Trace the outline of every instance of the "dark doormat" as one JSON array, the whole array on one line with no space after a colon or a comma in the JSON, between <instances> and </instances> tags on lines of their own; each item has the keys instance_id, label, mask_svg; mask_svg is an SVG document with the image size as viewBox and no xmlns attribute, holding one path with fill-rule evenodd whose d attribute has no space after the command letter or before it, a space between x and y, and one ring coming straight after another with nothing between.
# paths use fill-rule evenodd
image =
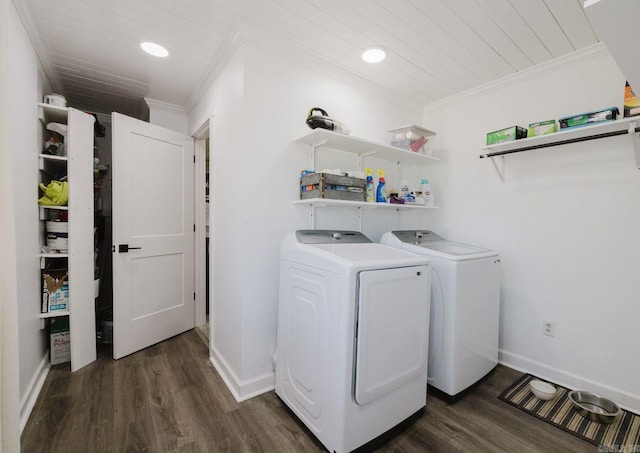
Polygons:
<instances>
[{"instance_id":1,"label":"dark doormat","mask_svg":"<svg viewBox=\"0 0 640 453\"><path fill-rule=\"evenodd\" d=\"M542 420L600 447L599 452L640 452L640 416L626 411L611 424L593 422L582 416L573 408L568 396L570 390L554 384L558 391L556 397L548 402L534 396L529 387L529 382L536 377L526 373L501 393L498 398Z\"/></svg>"}]
</instances>

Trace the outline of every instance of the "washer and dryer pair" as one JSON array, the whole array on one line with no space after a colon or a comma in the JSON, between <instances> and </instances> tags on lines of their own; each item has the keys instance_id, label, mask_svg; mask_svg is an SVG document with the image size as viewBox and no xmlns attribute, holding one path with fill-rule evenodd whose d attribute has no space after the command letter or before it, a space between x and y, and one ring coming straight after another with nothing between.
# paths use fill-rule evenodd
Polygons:
<instances>
[{"instance_id":1,"label":"washer and dryer pair","mask_svg":"<svg viewBox=\"0 0 640 453\"><path fill-rule=\"evenodd\" d=\"M374 243L361 233L352 231L300 230L287 236L281 247L276 374L276 393L323 444L329 451L346 452L364 445L422 409L426 404L428 356L432 386L440 385L437 376L458 373L444 357L466 347L459 344L447 347L448 308L441 305L436 291L436 306L432 307L432 277L444 295L452 286L460 296L474 291L462 291L442 277L443 271L434 269L439 263L426 253L402 250L408 245L420 247L425 237L434 238L430 232L389 232L382 239L390 246ZM430 332L430 315L442 323L442 329L431 326L432 332L446 333L442 339ZM478 340L466 348L474 350L464 357L478 354L489 357L484 347L477 351ZM464 254L463 249L448 248L444 253ZM430 342L436 345L438 353L430 352ZM455 385L469 379L453 379ZM480 369L474 358L470 366ZM497 323L495 330L497 360ZM478 283L479 277L466 282Z\"/></svg>"}]
</instances>

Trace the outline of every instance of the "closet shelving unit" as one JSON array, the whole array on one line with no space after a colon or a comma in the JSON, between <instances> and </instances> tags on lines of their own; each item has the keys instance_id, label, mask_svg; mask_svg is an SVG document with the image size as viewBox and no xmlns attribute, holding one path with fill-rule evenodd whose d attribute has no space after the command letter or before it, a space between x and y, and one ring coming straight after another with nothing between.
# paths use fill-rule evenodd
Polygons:
<instances>
[{"instance_id":1,"label":"closet shelving unit","mask_svg":"<svg viewBox=\"0 0 640 453\"><path fill-rule=\"evenodd\" d=\"M588 126L563 130L555 133L517 140L483 147L484 152L479 158L490 158L501 181L505 181L505 159L506 155L550 147L622 135L630 135L632 139L637 166L640 167L640 125L640 116L620 119L613 121L599 123Z\"/></svg>"},{"instance_id":2,"label":"closet shelving unit","mask_svg":"<svg viewBox=\"0 0 640 453\"><path fill-rule=\"evenodd\" d=\"M68 251L64 253L40 253L40 268L44 269L50 261L66 259L69 285L69 310L38 314L43 321L48 318L63 316L69 316L71 346L71 370L75 371L96 360L95 303L94 296L93 183L93 117L79 110L38 103L38 118L42 125L42 135L45 139L50 135L46 130L46 125L52 122L66 124L68 129L65 141L65 156L56 156L39 153L38 162L40 173L40 182L47 184L66 172L69 188L69 200L67 206L49 206L39 205L39 217L41 224L41 231L45 231L45 223L53 211L66 211L68 216ZM42 234L41 245L46 245Z\"/></svg>"},{"instance_id":3,"label":"closet shelving unit","mask_svg":"<svg viewBox=\"0 0 640 453\"><path fill-rule=\"evenodd\" d=\"M309 169L315 171L316 163L316 155L319 149L329 149L358 155L358 170L362 171L364 167L363 162L366 157L373 157L396 163L399 172L399 164L424 165L438 160L437 158L427 155L356 137L318 128L298 139L296 143L309 145ZM361 211L377 209L398 211L413 210L437 209L420 205L363 202L320 198L312 198L293 201L295 205L309 206L310 212L310 222L311 228L315 228L315 208L332 207L357 208L358 213L359 226L361 230Z\"/></svg>"}]
</instances>

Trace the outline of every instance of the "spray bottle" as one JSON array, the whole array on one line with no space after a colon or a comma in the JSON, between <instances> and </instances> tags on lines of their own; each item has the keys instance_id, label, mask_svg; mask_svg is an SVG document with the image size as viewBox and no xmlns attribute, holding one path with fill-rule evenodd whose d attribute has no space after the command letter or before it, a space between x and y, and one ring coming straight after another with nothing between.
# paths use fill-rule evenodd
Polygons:
<instances>
[{"instance_id":1,"label":"spray bottle","mask_svg":"<svg viewBox=\"0 0 640 453\"><path fill-rule=\"evenodd\" d=\"M425 203L424 202L425 207L435 207L434 199L430 187L429 180L423 177L420 184L420 189L422 193L422 197Z\"/></svg>"},{"instance_id":2,"label":"spray bottle","mask_svg":"<svg viewBox=\"0 0 640 453\"><path fill-rule=\"evenodd\" d=\"M379 182L377 187L376 196L376 202L382 203L386 203L388 199L388 194L387 190L385 186L385 177L386 171L379 169L377 171Z\"/></svg>"},{"instance_id":3,"label":"spray bottle","mask_svg":"<svg viewBox=\"0 0 640 453\"><path fill-rule=\"evenodd\" d=\"M376 202L376 196L374 187L373 176L373 170L367 166L365 169L366 181L366 202Z\"/></svg>"}]
</instances>

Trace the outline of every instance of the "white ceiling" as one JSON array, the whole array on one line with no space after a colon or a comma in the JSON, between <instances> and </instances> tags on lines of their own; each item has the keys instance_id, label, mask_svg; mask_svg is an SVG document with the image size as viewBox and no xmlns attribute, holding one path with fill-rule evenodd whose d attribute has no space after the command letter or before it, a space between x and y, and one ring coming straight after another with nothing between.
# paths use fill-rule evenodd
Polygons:
<instances>
[{"instance_id":1,"label":"white ceiling","mask_svg":"<svg viewBox=\"0 0 640 453\"><path fill-rule=\"evenodd\" d=\"M597 43L598 39L585 16L581 0L191 0L14 0L54 89L67 97L69 104L78 108L100 112L117 111L135 116L141 115L142 98L146 97L190 108L210 79L239 41L249 41L268 50L322 70L348 77L402 99L416 100L425 105ZM360 59L361 50L372 45L380 45L387 49L388 57L382 64L370 65ZM152 58L140 50L139 43L146 40L157 42L168 48L171 54L167 59Z\"/></svg>"}]
</instances>

